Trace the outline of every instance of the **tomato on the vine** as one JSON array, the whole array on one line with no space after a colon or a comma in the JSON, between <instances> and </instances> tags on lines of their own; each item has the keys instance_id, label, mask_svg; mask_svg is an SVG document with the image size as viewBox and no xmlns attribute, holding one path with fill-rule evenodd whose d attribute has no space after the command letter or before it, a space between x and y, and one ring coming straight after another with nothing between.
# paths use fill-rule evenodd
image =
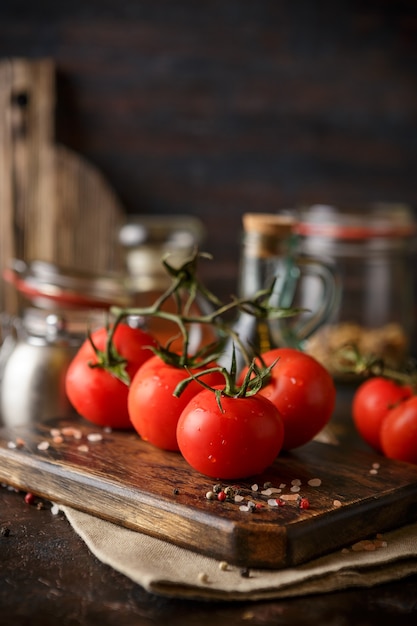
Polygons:
<instances>
[{"instance_id":1,"label":"tomato on the vine","mask_svg":"<svg viewBox=\"0 0 417 626\"><path fill-rule=\"evenodd\" d=\"M284 423L284 436L283 449L288 450L301 446L313 439L325 426L329 422L334 410L336 398L336 389L333 379L326 368L311 356L299 350L291 348L276 348L261 354L262 360L266 366L270 366L277 360L271 371L270 380L259 392L276 406ZM242 379L247 369L241 375Z\"/></svg>"},{"instance_id":2,"label":"tomato on the vine","mask_svg":"<svg viewBox=\"0 0 417 626\"><path fill-rule=\"evenodd\" d=\"M222 396L220 400L221 408L219 407L215 394L212 390L205 389L193 397L181 413L177 428L177 440L182 455L191 466L199 472L215 479L241 479L260 474L271 465L281 450L284 436L284 428L282 420L276 407L268 400L259 394L243 397L232 397Z\"/></svg>"},{"instance_id":3,"label":"tomato on the vine","mask_svg":"<svg viewBox=\"0 0 417 626\"><path fill-rule=\"evenodd\" d=\"M178 446L176 432L177 424L180 414L192 397L201 391L202 387L195 379L189 383L179 397L175 397L173 394L178 384L189 377L189 373L184 367L180 367L166 363L160 356L154 354L138 371L132 381L128 396L128 409L132 425L143 440L165 450L178 451ZM214 371L199 377L203 382L210 386L222 383L224 379L220 372ZM193 374L198 374L210 367L206 365L203 369L198 367L191 370Z\"/></svg>"},{"instance_id":4,"label":"tomato on the vine","mask_svg":"<svg viewBox=\"0 0 417 626\"><path fill-rule=\"evenodd\" d=\"M157 346L155 339L147 332L139 328L135 328L123 323L119 323L114 333L112 342L111 363L107 362L106 349L109 329L102 327L92 333L91 338L87 338L79 349L70 364L66 374L65 385L66 393L76 412L86 419L102 427L109 427L117 429L133 429L129 418L127 401L130 382L141 365L153 355L153 351L147 346ZM119 375L126 376L126 382L120 380ZM122 363L117 362L120 357Z\"/></svg>"},{"instance_id":5,"label":"tomato on the vine","mask_svg":"<svg viewBox=\"0 0 417 626\"><path fill-rule=\"evenodd\" d=\"M376 376L365 381L359 386L355 392L352 403L352 415L353 421L358 432L367 444L378 452L382 452L380 437L381 428L384 421L391 409L402 403L412 395L411 387L402 385L390 379L379 376Z\"/></svg>"},{"instance_id":6,"label":"tomato on the vine","mask_svg":"<svg viewBox=\"0 0 417 626\"><path fill-rule=\"evenodd\" d=\"M417 462L417 396L414 395L405 400L389 411L382 422L380 433L380 440L382 452L389 458L416 464Z\"/></svg>"}]
</instances>

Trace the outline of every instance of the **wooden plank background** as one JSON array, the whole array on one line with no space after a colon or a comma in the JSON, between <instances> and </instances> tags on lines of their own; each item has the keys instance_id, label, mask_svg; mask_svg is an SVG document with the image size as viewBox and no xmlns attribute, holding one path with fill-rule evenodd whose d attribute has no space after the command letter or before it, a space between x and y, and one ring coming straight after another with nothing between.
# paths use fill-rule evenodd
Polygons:
<instances>
[{"instance_id":1,"label":"wooden plank background","mask_svg":"<svg viewBox=\"0 0 417 626\"><path fill-rule=\"evenodd\" d=\"M161 214L188 213L203 218L208 234L205 248L212 252L216 260L203 268L212 287L222 295L236 291L241 216L244 211L273 211L302 202L404 201L415 205L417 170L417 2L410 0L370 0L343 2L292 0L157 0L78 0L34 3L27 0L0 3L0 57L53 58L57 66L56 139L98 167L114 188L128 214Z\"/></svg>"}]
</instances>

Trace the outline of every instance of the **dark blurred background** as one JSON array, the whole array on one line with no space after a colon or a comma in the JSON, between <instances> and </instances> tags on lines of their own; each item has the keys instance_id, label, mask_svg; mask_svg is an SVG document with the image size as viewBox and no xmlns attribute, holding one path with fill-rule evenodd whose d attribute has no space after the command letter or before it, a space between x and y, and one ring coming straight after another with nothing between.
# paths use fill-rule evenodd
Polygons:
<instances>
[{"instance_id":1,"label":"dark blurred background","mask_svg":"<svg viewBox=\"0 0 417 626\"><path fill-rule=\"evenodd\" d=\"M366 201L400 201L416 205L417 143L417 2L413 0L310 1L304 0L70 0L51 1L0 0L0 57L53 58L57 65L56 138L98 167L113 187L128 214L191 214L203 219L208 234L204 248L215 255L207 274L212 286L222 294L235 291L242 212L249 211L271 212L303 202L356 203Z\"/></svg>"}]
</instances>

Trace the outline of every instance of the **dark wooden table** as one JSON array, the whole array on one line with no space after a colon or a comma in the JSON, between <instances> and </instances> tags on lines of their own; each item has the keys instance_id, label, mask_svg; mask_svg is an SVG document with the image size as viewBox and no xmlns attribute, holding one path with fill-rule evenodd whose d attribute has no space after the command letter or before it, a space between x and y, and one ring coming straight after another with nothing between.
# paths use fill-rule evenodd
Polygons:
<instances>
[{"instance_id":1,"label":"dark wooden table","mask_svg":"<svg viewBox=\"0 0 417 626\"><path fill-rule=\"evenodd\" d=\"M367 625L395 622L396 626L415 623L417 615L417 574L403 580L366 589L351 589L346 591L275 601L226 603L214 602L207 603L164 598L149 594L129 579L97 560L74 532L62 514L53 515L47 502L40 505L25 503L25 494L1 487L0 495L0 625L95 625L139 626L144 625L185 626L221 624L232 626L239 624L301 626L305 624L343 626L348 624ZM351 388L344 386L338 390L338 401L332 427L337 436L352 445L361 446L352 428L349 416Z\"/></svg>"}]
</instances>

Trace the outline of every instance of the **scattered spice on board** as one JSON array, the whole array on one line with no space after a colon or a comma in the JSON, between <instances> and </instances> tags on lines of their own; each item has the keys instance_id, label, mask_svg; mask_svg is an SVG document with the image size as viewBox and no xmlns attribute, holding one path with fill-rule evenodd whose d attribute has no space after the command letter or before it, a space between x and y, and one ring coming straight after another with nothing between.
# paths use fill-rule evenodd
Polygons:
<instances>
[{"instance_id":1,"label":"scattered spice on board","mask_svg":"<svg viewBox=\"0 0 417 626\"><path fill-rule=\"evenodd\" d=\"M76 428L71 426L67 426L62 428L51 428L49 432L51 438L50 442L46 439L38 443L37 449L41 451L45 451L49 449L52 444L58 446L64 443L65 440L72 439L81 443L77 447L77 451L85 453L90 451L89 445L80 441L85 437L88 443L95 443L102 442L104 439L102 432L90 432L85 435L80 428ZM18 438L14 441L8 441L8 447L12 449L23 447L25 444L24 440ZM111 432L111 429L103 429L103 432Z\"/></svg>"},{"instance_id":2,"label":"scattered spice on board","mask_svg":"<svg viewBox=\"0 0 417 626\"><path fill-rule=\"evenodd\" d=\"M280 483L277 488L269 481L264 483L262 487L256 483L249 486L241 485L229 485L225 486L220 483L213 485L212 489L208 490L205 495L205 499L226 503L237 504L240 511L247 513L281 507L288 503L297 506L301 509L306 510L310 508L310 497L301 494L302 486L302 481L297 478L291 481L288 489L286 483ZM320 487L322 483L321 478L312 478L307 483L308 487L315 488ZM288 493L282 493L287 488Z\"/></svg>"},{"instance_id":3,"label":"scattered spice on board","mask_svg":"<svg viewBox=\"0 0 417 626\"><path fill-rule=\"evenodd\" d=\"M378 472L380 468L380 464L378 462L374 462L376 463L373 463L371 468L369 471L370 474L374 475L378 474Z\"/></svg>"}]
</instances>

